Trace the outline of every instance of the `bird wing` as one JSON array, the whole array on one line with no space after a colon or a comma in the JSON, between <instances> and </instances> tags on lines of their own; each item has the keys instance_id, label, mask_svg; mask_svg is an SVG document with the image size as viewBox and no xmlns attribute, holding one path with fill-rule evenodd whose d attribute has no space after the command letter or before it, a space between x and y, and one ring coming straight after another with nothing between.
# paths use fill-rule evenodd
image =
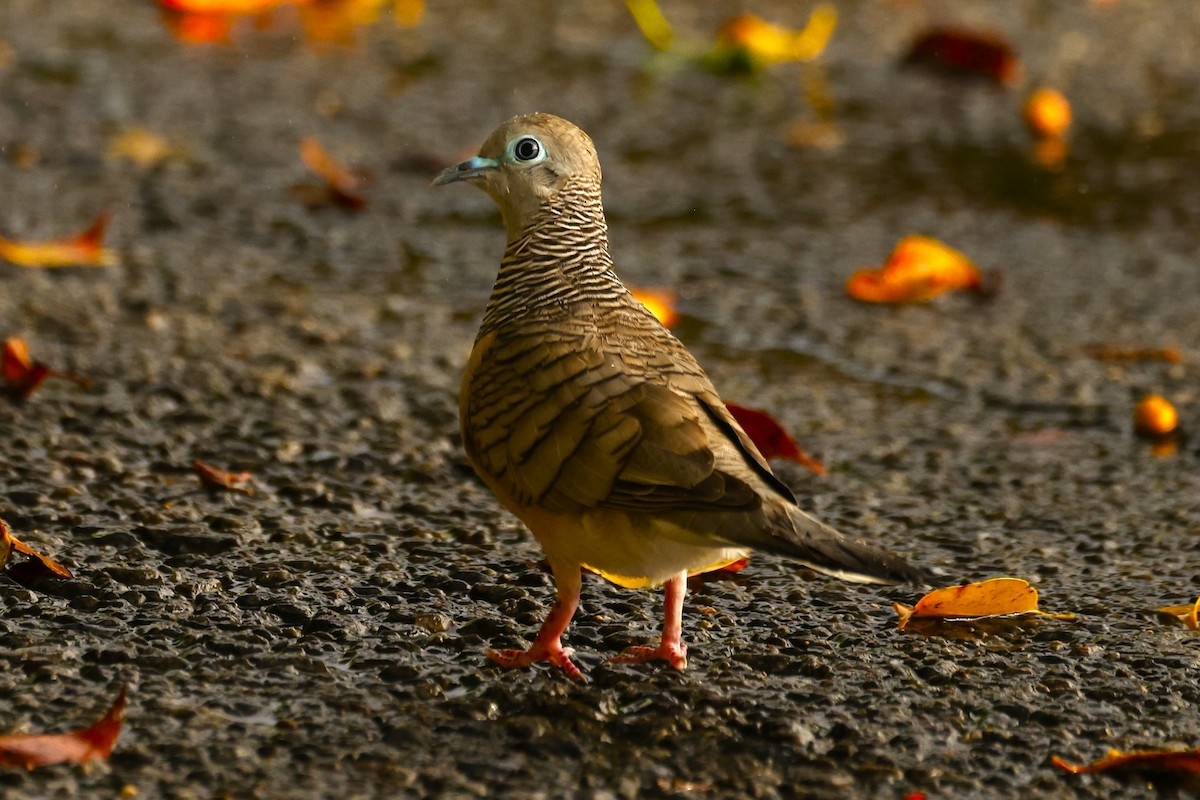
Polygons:
<instances>
[{"instance_id":1,"label":"bird wing","mask_svg":"<svg viewBox=\"0 0 1200 800\"><path fill-rule=\"evenodd\" d=\"M761 505L757 476L787 500L792 498L727 411L694 359L669 333L653 356L642 357L604 344L603 336L549 332L541 325L536 334L510 325L479 341L465 380L462 414L464 441L475 466L516 505L566 513L602 506L637 512L720 510L754 510ZM662 374L656 366L660 361L675 372Z\"/></svg>"}]
</instances>

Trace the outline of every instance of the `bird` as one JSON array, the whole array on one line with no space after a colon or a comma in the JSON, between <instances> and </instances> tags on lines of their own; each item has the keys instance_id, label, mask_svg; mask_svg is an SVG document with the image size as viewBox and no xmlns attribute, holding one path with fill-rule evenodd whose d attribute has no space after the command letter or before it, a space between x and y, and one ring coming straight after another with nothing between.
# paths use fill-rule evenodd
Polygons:
<instances>
[{"instance_id":1,"label":"bird","mask_svg":"<svg viewBox=\"0 0 1200 800\"><path fill-rule=\"evenodd\" d=\"M688 349L633 296L614 271L601 195L601 168L593 140L575 124L545 112L509 118L488 137L477 155L436 174L433 186L467 183L485 191L499 207L507 243L462 380L459 408L462 444L475 471L503 505L524 523L543 550L556 584L556 598L530 648L486 651L492 662L512 669L546 661L576 680L587 680L561 640L579 604L583 569L625 588L664 587L664 620L659 643L629 647L611 661L633 663L661 660L682 671L687 666L687 647L682 638L682 611L688 576L722 568L758 550L787 556L818 572L857 582L922 583L925 573L896 554L842 534L804 511L724 404L707 375Z\"/></svg>"}]
</instances>

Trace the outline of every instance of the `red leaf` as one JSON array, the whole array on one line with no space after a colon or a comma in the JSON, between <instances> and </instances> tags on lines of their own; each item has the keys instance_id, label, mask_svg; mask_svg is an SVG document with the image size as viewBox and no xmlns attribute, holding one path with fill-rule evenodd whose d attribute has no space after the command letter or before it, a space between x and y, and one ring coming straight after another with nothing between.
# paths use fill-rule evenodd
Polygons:
<instances>
[{"instance_id":1,"label":"red leaf","mask_svg":"<svg viewBox=\"0 0 1200 800\"><path fill-rule=\"evenodd\" d=\"M913 42L904 60L907 63L930 67L955 75L986 78L1005 85L1012 85L1019 82L1022 70L1020 62L1009 43L999 36L963 28L934 28L922 34Z\"/></svg>"},{"instance_id":2,"label":"red leaf","mask_svg":"<svg viewBox=\"0 0 1200 800\"><path fill-rule=\"evenodd\" d=\"M249 495L254 494L251 488L240 485L252 480L253 475L249 472L231 473L219 469L199 460L194 460L193 465L194 469L202 484L207 488L220 489L238 492Z\"/></svg>"},{"instance_id":3,"label":"red leaf","mask_svg":"<svg viewBox=\"0 0 1200 800\"><path fill-rule=\"evenodd\" d=\"M823 475L826 471L823 465L806 453L777 421L765 412L728 403L726 407L756 446L764 457L768 459L778 458L795 462L807 468L816 474Z\"/></svg>"},{"instance_id":4,"label":"red leaf","mask_svg":"<svg viewBox=\"0 0 1200 800\"><path fill-rule=\"evenodd\" d=\"M0 736L0 764L23 767L30 770L35 767L63 763L75 763L80 764L99 758L107 759L115 745L120 733L126 700L126 690L123 686L107 714L91 726L64 734L18 735Z\"/></svg>"},{"instance_id":5,"label":"red leaf","mask_svg":"<svg viewBox=\"0 0 1200 800\"><path fill-rule=\"evenodd\" d=\"M9 337L4 343L0 361L0 368L7 392L15 399L22 400L28 399L48 377L57 377L72 381L86 388L90 386L90 380L70 373L56 372L43 363L31 361L26 343L18 337Z\"/></svg>"}]
</instances>

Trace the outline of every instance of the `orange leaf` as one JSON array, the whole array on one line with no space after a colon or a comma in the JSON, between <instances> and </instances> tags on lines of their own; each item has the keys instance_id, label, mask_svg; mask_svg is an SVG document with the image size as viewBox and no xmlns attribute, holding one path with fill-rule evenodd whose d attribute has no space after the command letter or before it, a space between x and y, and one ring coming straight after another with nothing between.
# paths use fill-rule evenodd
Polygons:
<instances>
[{"instance_id":1,"label":"orange leaf","mask_svg":"<svg viewBox=\"0 0 1200 800\"><path fill-rule=\"evenodd\" d=\"M914 41L904 59L905 63L929 67L957 76L987 78L1000 84L1013 85L1020 81L1022 70L1021 64L1008 42L996 35L960 28L935 28L924 33Z\"/></svg>"},{"instance_id":2,"label":"orange leaf","mask_svg":"<svg viewBox=\"0 0 1200 800\"><path fill-rule=\"evenodd\" d=\"M35 767L63 763L81 764L99 758L107 759L115 745L120 733L126 700L126 690L123 686L106 715L89 727L63 734L21 735L0 736L0 764L18 766L31 770Z\"/></svg>"},{"instance_id":3,"label":"orange leaf","mask_svg":"<svg viewBox=\"0 0 1200 800\"><path fill-rule=\"evenodd\" d=\"M1065 135L1072 122L1072 111L1069 101L1057 90L1043 87L1036 90L1027 98L1024 108L1024 119L1031 132L1039 138L1060 139Z\"/></svg>"},{"instance_id":4,"label":"orange leaf","mask_svg":"<svg viewBox=\"0 0 1200 800\"><path fill-rule=\"evenodd\" d=\"M821 463L807 454L775 419L765 412L728 403L726 407L766 459L779 458L792 461L801 465L819 475L825 474L825 469Z\"/></svg>"},{"instance_id":5,"label":"orange leaf","mask_svg":"<svg viewBox=\"0 0 1200 800\"><path fill-rule=\"evenodd\" d=\"M1062 619L1074 619L1074 614L1049 614L1038 609L1038 592L1026 580L1013 578L998 578L990 580L939 589L930 592L920 599L913 608L895 602L894 606L900 618L898 628L903 629L911 619L926 618L973 618L1003 616L1019 614L1035 614Z\"/></svg>"},{"instance_id":6,"label":"orange leaf","mask_svg":"<svg viewBox=\"0 0 1200 800\"><path fill-rule=\"evenodd\" d=\"M11 337L5 340L0 356L0 369L8 394L18 400L27 400L48 377L55 377L73 381L86 388L91 385L89 380L73 374L56 372L43 363L31 361L26 343L18 337Z\"/></svg>"},{"instance_id":7,"label":"orange leaf","mask_svg":"<svg viewBox=\"0 0 1200 800\"><path fill-rule=\"evenodd\" d=\"M1143 398L1135 407L1134 418L1134 427L1137 432L1147 437L1161 437L1174 431L1178 425L1178 415L1174 406L1162 396L1155 394L1151 394Z\"/></svg>"},{"instance_id":8,"label":"orange leaf","mask_svg":"<svg viewBox=\"0 0 1200 800\"><path fill-rule=\"evenodd\" d=\"M1176 618L1192 630L1200 630L1200 597L1196 602L1190 605L1166 606L1157 608L1155 612L1172 616Z\"/></svg>"},{"instance_id":9,"label":"orange leaf","mask_svg":"<svg viewBox=\"0 0 1200 800\"><path fill-rule=\"evenodd\" d=\"M107 266L116 262L114 251L101 247L110 215L104 211L95 220L89 228L75 236L41 242L22 242L0 237L0 258L20 266L48 268L74 266Z\"/></svg>"},{"instance_id":10,"label":"orange leaf","mask_svg":"<svg viewBox=\"0 0 1200 800\"><path fill-rule=\"evenodd\" d=\"M189 14L218 14L241 15L257 14L285 4L294 5L303 5L309 0L158 0L162 6L173 11Z\"/></svg>"},{"instance_id":11,"label":"orange leaf","mask_svg":"<svg viewBox=\"0 0 1200 800\"><path fill-rule=\"evenodd\" d=\"M863 302L890 303L924 302L947 291L959 289L981 289L982 279L979 270L964 254L932 238L918 235L909 235L899 242L881 268L857 270L847 282L846 289L850 296Z\"/></svg>"},{"instance_id":12,"label":"orange leaf","mask_svg":"<svg viewBox=\"0 0 1200 800\"><path fill-rule=\"evenodd\" d=\"M673 327L679 322L679 315L676 310L677 294L673 291L662 289L646 289L632 288L631 292L635 299L642 303L663 325L669 328Z\"/></svg>"},{"instance_id":13,"label":"orange leaf","mask_svg":"<svg viewBox=\"0 0 1200 800\"><path fill-rule=\"evenodd\" d=\"M229 41L234 19L229 15L222 14L181 12L170 14L166 19L166 23L173 36L183 44L224 44Z\"/></svg>"},{"instance_id":14,"label":"orange leaf","mask_svg":"<svg viewBox=\"0 0 1200 800\"><path fill-rule=\"evenodd\" d=\"M220 489L238 492L251 496L254 492L248 487L240 485L252 480L253 476L250 472L233 473L220 470L200 460L194 460L193 465L194 469L202 484L207 488Z\"/></svg>"},{"instance_id":15,"label":"orange leaf","mask_svg":"<svg viewBox=\"0 0 1200 800\"><path fill-rule=\"evenodd\" d=\"M4 520L0 519L0 567L7 565L11 552L15 550L36 559L49 571L62 578L73 578L71 572L65 567L49 557L44 555L12 536L10 528Z\"/></svg>"},{"instance_id":16,"label":"orange leaf","mask_svg":"<svg viewBox=\"0 0 1200 800\"><path fill-rule=\"evenodd\" d=\"M1111 769L1127 768L1169 772L1174 773L1200 773L1200 748L1193 750L1171 750L1161 749L1124 752L1110 749L1105 757L1089 764L1082 765L1069 763L1057 756L1052 756L1050 760L1054 766L1074 774L1099 772Z\"/></svg>"},{"instance_id":17,"label":"orange leaf","mask_svg":"<svg viewBox=\"0 0 1200 800\"><path fill-rule=\"evenodd\" d=\"M361 192L361 179L328 153L315 137L306 137L300 141L300 151L301 159L311 172L322 179L336 202L351 209L362 209L366 204L366 199Z\"/></svg>"}]
</instances>

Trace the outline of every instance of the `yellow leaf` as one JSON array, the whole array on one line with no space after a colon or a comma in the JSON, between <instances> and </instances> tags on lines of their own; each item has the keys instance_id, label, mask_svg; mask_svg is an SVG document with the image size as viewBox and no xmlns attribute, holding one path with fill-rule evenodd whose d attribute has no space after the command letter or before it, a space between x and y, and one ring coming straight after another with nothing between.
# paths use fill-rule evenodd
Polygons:
<instances>
[{"instance_id":1,"label":"yellow leaf","mask_svg":"<svg viewBox=\"0 0 1200 800\"><path fill-rule=\"evenodd\" d=\"M116 262L115 252L101 246L109 218L107 211L99 215L89 228L74 236L40 242L27 242L8 239L0 236L0 258L20 266L47 268L74 266L107 266Z\"/></svg>"},{"instance_id":2,"label":"yellow leaf","mask_svg":"<svg viewBox=\"0 0 1200 800\"><path fill-rule=\"evenodd\" d=\"M670 50L673 40L673 30L655 0L626 0L626 4L638 27L643 35L655 49L662 51Z\"/></svg>"},{"instance_id":3,"label":"yellow leaf","mask_svg":"<svg viewBox=\"0 0 1200 800\"><path fill-rule=\"evenodd\" d=\"M1023 614L1036 614L1062 619L1074 619L1074 614L1049 614L1038 609L1038 592L1026 580L1013 578L997 578L985 581L938 589L924 595L913 608L897 603L893 605L900 617L898 627L902 630L912 618L961 618L965 619Z\"/></svg>"},{"instance_id":4,"label":"yellow leaf","mask_svg":"<svg viewBox=\"0 0 1200 800\"><path fill-rule=\"evenodd\" d=\"M1166 606L1156 609L1157 613L1165 614L1176 618L1192 630L1200 630L1200 597L1194 604L1188 605Z\"/></svg>"},{"instance_id":5,"label":"yellow leaf","mask_svg":"<svg viewBox=\"0 0 1200 800\"><path fill-rule=\"evenodd\" d=\"M837 25L837 11L831 4L820 4L813 12L804 28L797 30L768 22L752 14L743 14L728 20L719 30L717 36L720 45L741 50L759 62L771 64L793 61L810 61L816 58L825 48Z\"/></svg>"},{"instance_id":6,"label":"yellow leaf","mask_svg":"<svg viewBox=\"0 0 1200 800\"><path fill-rule=\"evenodd\" d=\"M111 159L126 158L141 167L151 167L174 155L176 151L165 138L147 129L134 127L127 129L109 139L106 156Z\"/></svg>"}]
</instances>

